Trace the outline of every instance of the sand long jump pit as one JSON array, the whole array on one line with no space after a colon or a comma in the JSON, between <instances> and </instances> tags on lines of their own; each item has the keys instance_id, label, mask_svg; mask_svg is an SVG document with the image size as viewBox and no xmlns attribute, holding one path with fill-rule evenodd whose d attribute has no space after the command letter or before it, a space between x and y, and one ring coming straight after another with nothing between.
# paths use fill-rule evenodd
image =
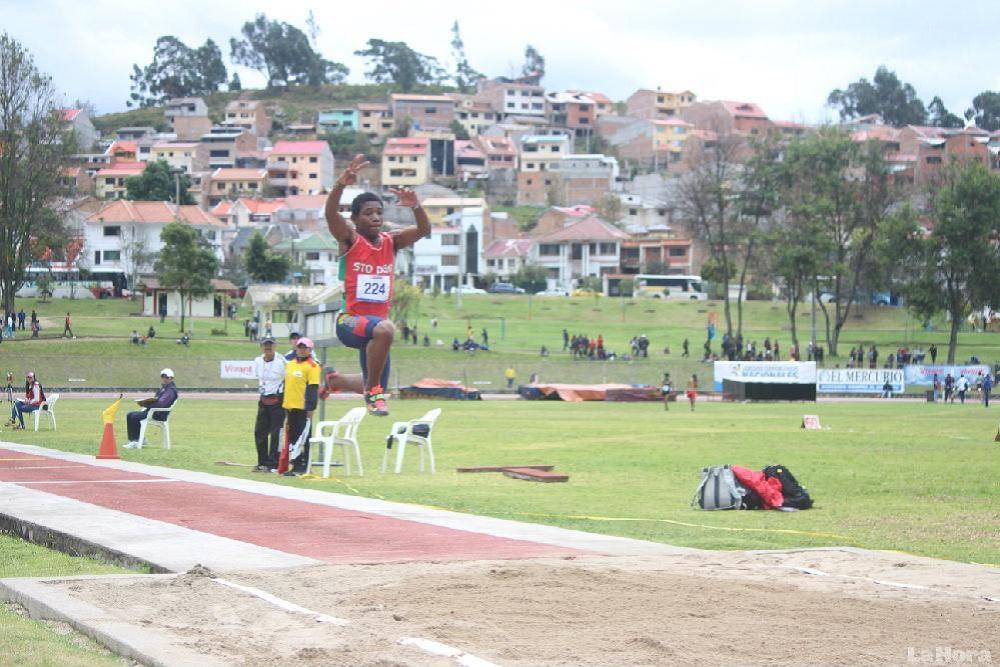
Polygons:
<instances>
[{"instance_id":1,"label":"sand long jump pit","mask_svg":"<svg viewBox=\"0 0 1000 667\"><path fill-rule=\"evenodd\" d=\"M42 590L52 606L75 610L77 625L92 633L117 635L118 644L155 664L320 666L463 665L831 665L1000 664L1000 569L879 552L826 549L783 552L699 552L674 556L640 557L591 556L518 560L384 563L365 565L325 565L288 570L213 572L200 567L181 575L147 575L6 581Z\"/></svg>"}]
</instances>

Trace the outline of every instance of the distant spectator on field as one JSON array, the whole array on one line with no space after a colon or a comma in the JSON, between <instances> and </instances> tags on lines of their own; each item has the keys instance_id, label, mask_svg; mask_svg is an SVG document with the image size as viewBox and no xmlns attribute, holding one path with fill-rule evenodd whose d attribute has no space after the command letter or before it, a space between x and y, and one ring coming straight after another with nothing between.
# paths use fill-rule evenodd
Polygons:
<instances>
[{"instance_id":1,"label":"distant spectator on field","mask_svg":"<svg viewBox=\"0 0 1000 667\"><path fill-rule=\"evenodd\" d=\"M964 404L969 385L969 381L964 375L960 375L955 384L955 390L958 395L961 404Z\"/></svg>"},{"instance_id":2,"label":"distant spectator on field","mask_svg":"<svg viewBox=\"0 0 1000 667\"><path fill-rule=\"evenodd\" d=\"M986 373L981 385L982 393L982 398L984 403L984 407L989 408L991 393L993 386L993 379L990 373Z\"/></svg>"},{"instance_id":3,"label":"distant spectator on field","mask_svg":"<svg viewBox=\"0 0 1000 667\"><path fill-rule=\"evenodd\" d=\"M40 324L37 319L31 322L32 338L38 338L40 330Z\"/></svg>"},{"instance_id":4,"label":"distant spectator on field","mask_svg":"<svg viewBox=\"0 0 1000 667\"><path fill-rule=\"evenodd\" d=\"M185 332L176 342L186 347L189 347L190 339L189 335Z\"/></svg>"},{"instance_id":5,"label":"distant spectator on field","mask_svg":"<svg viewBox=\"0 0 1000 667\"><path fill-rule=\"evenodd\" d=\"M64 337L75 338L71 327L72 325L71 316L70 312L67 312L64 321L64 328L63 335Z\"/></svg>"},{"instance_id":6,"label":"distant spectator on field","mask_svg":"<svg viewBox=\"0 0 1000 667\"><path fill-rule=\"evenodd\" d=\"M156 333L154 328L152 325L148 328L146 336L149 339L155 338Z\"/></svg>"},{"instance_id":7,"label":"distant spectator on field","mask_svg":"<svg viewBox=\"0 0 1000 667\"><path fill-rule=\"evenodd\" d=\"M893 387L890 381L887 379L882 388L881 397L891 399L893 391Z\"/></svg>"},{"instance_id":8,"label":"distant spectator on field","mask_svg":"<svg viewBox=\"0 0 1000 667\"><path fill-rule=\"evenodd\" d=\"M130 335L130 343L135 345L139 345L139 335L136 329L133 329Z\"/></svg>"},{"instance_id":9,"label":"distant spectator on field","mask_svg":"<svg viewBox=\"0 0 1000 667\"><path fill-rule=\"evenodd\" d=\"M25 323L26 319L26 314L22 307L17 313L18 325L18 329L22 331L26 329Z\"/></svg>"},{"instance_id":10,"label":"distant spectator on field","mask_svg":"<svg viewBox=\"0 0 1000 667\"><path fill-rule=\"evenodd\" d=\"M938 352L936 345L932 343L928 349L928 353L930 356L932 365L936 363L937 352Z\"/></svg>"},{"instance_id":11,"label":"distant spectator on field","mask_svg":"<svg viewBox=\"0 0 1000 667\"><path fill-rule=\"evenodd\" d=\"M505 376L508 389L513 389L516 378L516 370L512 367L508 367L505 371Z\"/></svg>"}]
</instances>

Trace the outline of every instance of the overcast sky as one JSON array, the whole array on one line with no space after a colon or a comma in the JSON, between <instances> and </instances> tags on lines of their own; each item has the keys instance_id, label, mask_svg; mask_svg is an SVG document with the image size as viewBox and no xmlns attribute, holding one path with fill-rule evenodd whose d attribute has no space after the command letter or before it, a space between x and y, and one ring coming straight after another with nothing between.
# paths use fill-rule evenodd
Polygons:
<instances>
[{"instance_id":1,"label":"overcast sky","mask_svg":"<svg viewBox=\"0 0 1000 667\"><path fill-rule=\"evenodd\" d=\"M521 68L525 44L531 44L546 58L545 88L598 90L614 100L623 100L639 87L694 91L700 100L725 99L757 102L774 119L819 122L835 119L835 112L824 106L828 93L866 76L870 81L878 65L884 64L914 86L925 104L939 94L950 111L961 115L977 92L1000 89L1000 40L992 33L1000 22L1000 1L977 0L951 5L939 1L841 0L717 0L713 3L662 0L579 0L555 3L544 0L439 1L435 0L333 0L321 4L288 0L280 3L251 0L174 0L154 3L141 0L33 0L0 0L0 27L31 50L40 69L51 75L68 104L77 99L92 101L100 113L125 110L132 64L149 65L157 37L170 34L195 48L211 37L220 47L230 73L229 41L257 11L305 30L310 8L319 23L318 49L326 58L349 65L351 82L364 82L365 62L353 55L370 37L403 42L448 64L451 23L458 19L470 64L489 76L512 75ZM254 71L238 68L244 88L261 87L266 79Z\"/></svg>"}]
</instances>

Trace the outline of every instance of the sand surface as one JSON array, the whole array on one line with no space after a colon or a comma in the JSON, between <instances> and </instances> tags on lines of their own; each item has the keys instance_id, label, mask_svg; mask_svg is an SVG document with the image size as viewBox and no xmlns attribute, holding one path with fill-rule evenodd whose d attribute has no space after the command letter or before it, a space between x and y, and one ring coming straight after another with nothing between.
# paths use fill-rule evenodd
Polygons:
<instances>
[{"instance_id":1,"label":"sand surface","mask_svg":"<svg viewBox=\"0 0 1000 667\"><path fill-rule=\"evenodd\" d=\"M984 656L1000 664L1000 570L888 553L855 552L851 550L806 550L780 553L706 552L659 558L591 557L556 559L322 566L293 570L215 573L202 570L173 576L53 581L50 585L186 648L239 665L365 666L477 664L470 656L499 665L815 665L916 664L946 653L954 663L961 653L967 664L980 664ZM442 657L400 642L404 637L432 640L465 652L466 658ZM215 581L214 577L260 590L306 609L294 611ZM312 611L345 621L346 625L317 621Z\"/></svg>"}]
</instances>

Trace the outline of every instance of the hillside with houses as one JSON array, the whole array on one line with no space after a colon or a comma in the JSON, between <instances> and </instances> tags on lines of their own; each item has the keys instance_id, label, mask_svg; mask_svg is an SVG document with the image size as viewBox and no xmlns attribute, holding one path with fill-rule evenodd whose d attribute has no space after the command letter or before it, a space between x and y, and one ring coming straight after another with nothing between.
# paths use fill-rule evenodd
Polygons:
<instances>
[{"instance_id":1,"label":"hillside with houses","mask_svg":"<svg viewBox=\"0 0 1000 667\"><path fill-rule=\"evenodd\" d=\"M392 93L386 86L349 86L354 97L368 89L379 94L346 104L335 86L325 86L305 105L247 91L208 103L201 97L174 98L161 107L94 120L85 109L65 109L62 117L78 138L79 150L64 175L72 196L61 209L75 242L63 269L80 269L120 290L132 289L152 276L162 226L176 220L196 227L208 241L232 284L247 283L239 261L252 236L259 231L275 251L288 254L295 269L287 279L309 286L335 283L337 244L328 234L323 214L325 197L346 157L360 149L373 161L356 191L344 193L343 208L363 188L384 194L389 225L411 224L411 211L394 206L388 187L409 186L417 191L433 225L433 234L399 259L398 268L407 281L429 291L510 279L527 266L542 268L549 289L567 290L599 280L605 290L617 280L640 273L699 274L711 250L682 191L684 179L724 142L732 155L749 155L755 142L770 141L775 147L818 128L773 117L752 100L701 100L694 90L640 89L618 103L597 91L545 89L539 77L479 79L473 92ZM999 170L1000 133L971 127L890 126L875 114L846 121L842 126L854 141L876 145L895 182L923 186L952 159L977 160ZM130 199L129 180L161 160L175 177L178 190L169 202ZM119 126L109 120L144 119L151 124Z\"/></svg>"}]
</instances>

